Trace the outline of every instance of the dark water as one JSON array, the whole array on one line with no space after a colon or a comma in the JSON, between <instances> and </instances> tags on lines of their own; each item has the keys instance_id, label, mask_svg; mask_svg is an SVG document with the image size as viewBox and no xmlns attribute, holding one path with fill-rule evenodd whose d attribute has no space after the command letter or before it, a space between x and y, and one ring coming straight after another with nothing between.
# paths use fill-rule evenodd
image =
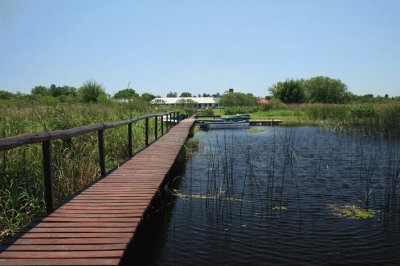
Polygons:
<instances>
[{"instance_id":1,"label":"dark water","mask_svg":"<svg viewBox=\"0 0 400 266\"><path fill-rule=\"evenodd\" d=\"M265 131L258 133L249 133L244 130L221 130L196 133L194 137L200 140L199 152L188 161L180 184L176 189L177 199L170 207L168 222L165 226L165 234L156 253L154 265L216 265L327 264L400 264L400 142L357 135L345 135L310 127L255 127ZM347 217L346 210L361 210L369 214L365 219L353 212Z\"/></svg>"}]
</instances>

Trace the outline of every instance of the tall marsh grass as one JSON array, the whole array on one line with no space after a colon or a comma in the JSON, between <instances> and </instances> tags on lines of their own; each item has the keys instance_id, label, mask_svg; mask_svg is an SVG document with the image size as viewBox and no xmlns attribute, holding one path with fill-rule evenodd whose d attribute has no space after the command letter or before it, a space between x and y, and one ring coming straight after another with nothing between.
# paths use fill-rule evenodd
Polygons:
<instances>
[{"instance_id":1,"label":"tall marsh grass","mask_svg":"<svg viewBox=\"0 0 400 266\"><path fill-rule=\"evenodd\" d=\"M317 105L319 104L302 106L308 117L312 120L320 121L323 123L334 125L341 130L357 130L369 135L386 135L392 137L400 137L400 104L394 103L389 104L369 104L347 105Z\"/></svg>"},{"instance_id":2,"label":"tall marsh grass","mask_svg":"<svg viewBox=\"0 0 400 266\"><path fill-rule=\"evenodd\" d=\"M42 153L41 144L32 144L0 152L0 243L7 237L17 232L33 218L45 212L43 184ZM128 104L113 103L101 104L80 104L76 103L47 105L32 103L26 104L0 105L0 139L21 134L72 128L102 122L111 122L130 119L146 113L159 113L164 110L139 110ZM98 176L100 171L99 166L98 141L96 133L90 133L72 138L52 141L52 161L55 180L55 190L56 204L60 204L91 182ZM106 168L109 170L128 158L128 137L127 126L105 130ZM135 152L144 147L145 124L143 120L133 124L133 148ZM149 141L154 140L154 119L149 120ZM158 136L162 135L159 123Z\"/></svg>"}]
</instances>

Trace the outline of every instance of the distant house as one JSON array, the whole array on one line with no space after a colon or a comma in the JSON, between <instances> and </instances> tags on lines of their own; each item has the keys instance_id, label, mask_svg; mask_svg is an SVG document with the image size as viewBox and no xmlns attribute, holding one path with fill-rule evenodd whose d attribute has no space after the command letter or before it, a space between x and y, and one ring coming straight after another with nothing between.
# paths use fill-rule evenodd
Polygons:
<instances>
[{"instance_id":1,"label":"distant house","mask_svg":"<svg viewBox=\"0 0 400 266\"><path fill-rule=\"evenodd\" d=\"M216 97L164 97L160 98L156 98L151 101L151 104L172 105L170 106L183 105L190 105L196 108L212 108L219 107L220 98Z\"/></svg>"},{"instance_id":2,"label":"distant house","mask_svg":"<svg viewBox=\"0 0 400 266\"><path fill-rule=\"evenodd\" d=\"M259 103L265 105L269 103L271 101L269 99L261 98L259 99Z\"/></svg>"}]
</instances>

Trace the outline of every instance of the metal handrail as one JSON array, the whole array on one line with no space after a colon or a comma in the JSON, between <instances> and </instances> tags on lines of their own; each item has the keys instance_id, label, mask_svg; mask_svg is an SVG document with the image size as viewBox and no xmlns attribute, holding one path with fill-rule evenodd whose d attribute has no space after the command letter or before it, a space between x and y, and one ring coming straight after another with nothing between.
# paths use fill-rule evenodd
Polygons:
<instances>
[{"instance_id":1,"label":"metal handrail","mask_svg":"<svg viewBox=\"0 0 400 266\"><path fill-rule=\"evenodd\" d=\"M98 133L99 161L100 169L100 177L103 177L108 173L105 165L105 154L104 131L107 129L119 127L126 125L128 126L128 150L129 158L133 157L132 128L132 124L145 119L145 146L149 146L149 119L155 118L154 122L155 130L154 135L156 141L158 138L158 121L161 117L161 135L164 135L164 117L167 117L165 122L169 122L170 127L172 123L171 117L177 117L175 125L179 123L179 111L172 111L158 114L147 114L133 119L109 123L98 123L86 126L63 130L59 130L36 133L27 133L16 136L0 139L0 151L8 150L29 144L42 143L44 183L44 188L46 209L49 214L55 210L54 183L54 177L52 168L51 143L52 140L62 139L74 137L85 134L96 132Z\"/></svg>"}]
</instances>

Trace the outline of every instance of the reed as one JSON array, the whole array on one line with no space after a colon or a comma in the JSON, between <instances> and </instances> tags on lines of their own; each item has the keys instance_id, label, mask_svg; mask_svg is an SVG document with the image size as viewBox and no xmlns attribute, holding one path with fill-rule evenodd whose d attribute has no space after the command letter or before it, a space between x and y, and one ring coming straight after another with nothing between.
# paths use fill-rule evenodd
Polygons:
<instances>
[{"instance_id":1,"label":"reed","mask_svg":"<svg viewBox=\"0 0 400 266\"><path fill-rule=\"evenodd\" d=\"M42 152L39 144L32 144L0 152L0 242L17 232L34 217L42 214L45 210L43 195ZM21 134L72 128L102 122L111 122L130 119L146 113L150 113L151 109L140 110L129 104L114 103L100 104L59 103L52 105L42 105L34 102L30 105L0 105L0 137L4 138ZM69 139L52 141L53 164L56 204L60 204L95 179L100 173L98 158L97 134L91 133ZM106 130L105 135L106 168L111 169L128 158L127 139L127 127L120 127ZM133 146L135 151L144 147L144 120L133 124ZM154 140L154 119L150 119L149 124L150 141ZM158 124L158 136L161 136L160 124Z\"/></svg>"}]
</instances>

